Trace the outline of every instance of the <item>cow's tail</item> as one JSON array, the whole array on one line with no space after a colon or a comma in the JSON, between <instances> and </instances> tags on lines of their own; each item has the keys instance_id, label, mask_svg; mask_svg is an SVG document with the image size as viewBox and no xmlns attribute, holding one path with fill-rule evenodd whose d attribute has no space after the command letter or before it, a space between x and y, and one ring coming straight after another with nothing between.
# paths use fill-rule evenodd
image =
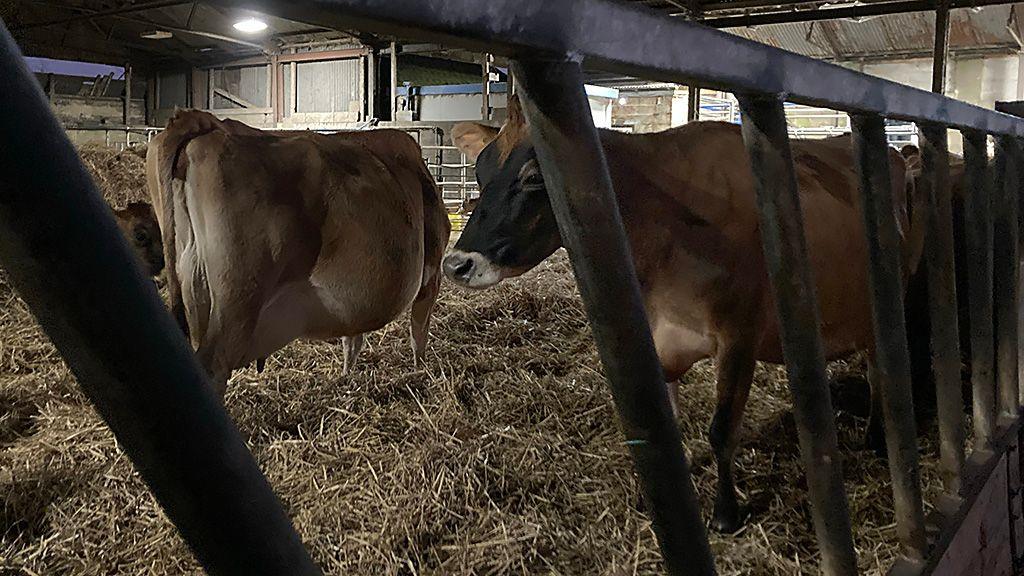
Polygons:
<instances>
[{"instance_id":1,"label":"cow's tail","mask_svg":"<svg viewBox=\"0 0 1024 576\"><path fill-rule=\"evenodd\" d=\"M411 311L411 337L416 365L424 358L431 317L439 293L441 278L441 260L447 247L451 230L451 226L441 192L420 154L419 145L416 144L416 158L423 201L424 233L424 252L423 269L420 289L413 303Z\"/></svg>"},{"instance_id":2,"label":"cow's tail","mask_svg":"<svg viewBox=\"0 0 1024 576\"><path fill-rule=\"evenodd\" d=\"M165 129L151 145L147 153L147 164L152 174L149 182L151 198L156 209L161 230L164 255L166 266L166 277L172 314L187 337L189 333L180 280L177 271L175 224L174 216L175 196L174 177L184 179L187 167L183 153L188 143L199 136L223 129L221 123L211 114L193 110L178 110Z\"/></svg>"}]
</instances>

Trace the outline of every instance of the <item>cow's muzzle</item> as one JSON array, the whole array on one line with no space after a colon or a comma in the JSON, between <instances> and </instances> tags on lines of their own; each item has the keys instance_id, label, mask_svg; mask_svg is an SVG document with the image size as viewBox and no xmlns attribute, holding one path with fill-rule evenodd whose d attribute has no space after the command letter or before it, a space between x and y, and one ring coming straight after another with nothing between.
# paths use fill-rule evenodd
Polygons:
<instances>
[{"instance_id":1,"label":"cow's muzzle","mask_svg":"<svg viewBox=\"0 0 1024 576\"><path fill-rule=\"evenodd\" d=\"M477 252L465 252L458 250L453 250L443 259L442 266L445 275L454 282L465 287L481 289L486 288L498 283L503 277L499 268L494 265L489 259Z\"/></svg>"}]
</instances>

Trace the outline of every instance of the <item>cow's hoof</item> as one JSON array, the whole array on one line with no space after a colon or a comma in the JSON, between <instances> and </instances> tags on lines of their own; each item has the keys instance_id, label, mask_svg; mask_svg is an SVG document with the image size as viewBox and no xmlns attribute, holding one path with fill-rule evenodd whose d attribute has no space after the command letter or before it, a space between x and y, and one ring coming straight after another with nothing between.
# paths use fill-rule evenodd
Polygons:
<instances>
[{"instance_id":1,"label":"cow's hoof","mask_svg":"<svg viewBox=\"0 0 1024 576\"><path fill-rule=\"evenodd\" d=\"M734 505L730 506L716 506L710 525L711 529L719 533L726 534L733 534L739 531L745 524L747 517L747 510L745 506Z\"/></svg>"}]
</instances>

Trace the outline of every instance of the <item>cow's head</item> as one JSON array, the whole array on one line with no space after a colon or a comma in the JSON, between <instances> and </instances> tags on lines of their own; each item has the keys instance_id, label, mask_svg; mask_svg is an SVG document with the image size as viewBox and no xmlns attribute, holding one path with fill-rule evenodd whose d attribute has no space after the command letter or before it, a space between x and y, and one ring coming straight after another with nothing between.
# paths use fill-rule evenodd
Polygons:
<instances>
[{"instance_id":1,"label":"cow's head","mask_svg":"<svg viewBox=\"0 0 1024 576\"><path fill-rule=\"evenodd\" d=\"M453 142L476 166L476 175L482 193L459 240L443 261L444 272L453 281L466 287L483 289L492 286L505 278L517 276L531 269L553 253L562 244L535 151L529 137L526 122L516 97L509 99L508 120L500 130L476 123L460 123L452 129Z\"/></svg>"},{"instance_id":2,"label":"cow's head","mask_svg":"<svg viewBox=\"0 0 1024 576\"><path fill-rule=\"evenodd\" d=\"M144 202L137 202L128 205L125 209L115 210L114 215L119 226L135 253L144 270L151 276L158 276L163 269L165 264L160 230L152 206Z\"/></svg>"}]
</instances>

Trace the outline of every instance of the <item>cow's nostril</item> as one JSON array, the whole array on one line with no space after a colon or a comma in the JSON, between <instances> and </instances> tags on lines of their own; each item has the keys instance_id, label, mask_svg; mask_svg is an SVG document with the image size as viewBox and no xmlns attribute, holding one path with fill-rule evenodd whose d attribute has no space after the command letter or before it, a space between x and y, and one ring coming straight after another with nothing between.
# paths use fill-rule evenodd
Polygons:
<instances>
[{"instance_id":1,"label":"cow's nostril","mask_svg":"<svg viewBox=\"0 0 1024 576\"><path fill-rule=\"evenodd\" d=\"M467 280L471 275L475 266L475 259L458 254L454 254L444 258L443 266L446 274L451 278L455 280Z\"/></svg>"},{"instance_id":2,"label":"cow's nostril","mask_svg":"<svg viewBox=\"0 0 1024 576\"><path fill-rule=\"evenodd\" d=\"M453 270L454 274L459 277L465 277L469 275L472 270L474 266L474 262L470 259L466 259L459 265Z\"/></svg>"}]
</instances>

